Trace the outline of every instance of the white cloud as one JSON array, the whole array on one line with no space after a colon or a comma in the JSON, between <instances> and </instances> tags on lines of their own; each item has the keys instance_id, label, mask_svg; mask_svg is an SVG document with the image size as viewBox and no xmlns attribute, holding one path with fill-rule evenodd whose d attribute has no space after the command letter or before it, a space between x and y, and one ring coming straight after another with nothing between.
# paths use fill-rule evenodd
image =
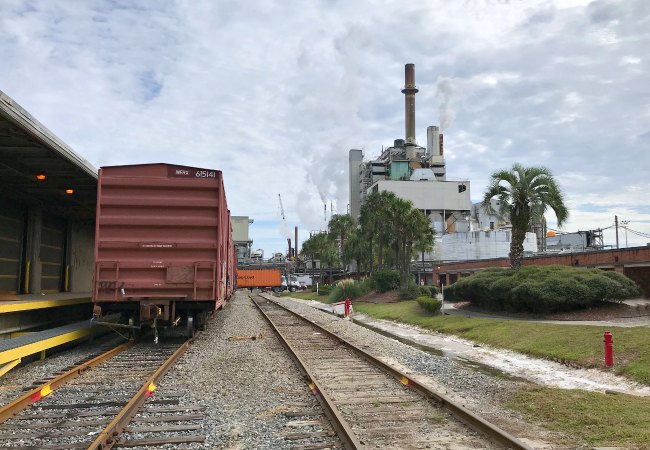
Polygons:
<instances>
[{"instance_id":1,"label":"white cloud","mask_svg":"<svg viewBox=\"0 0 650 450\"><path fill-rule=\"evenodd\" d=\"M572 206L597 205L599 212L574 209L568 227L595 228L611 221L617 212L650 234L646 179L650 158L650 89L647 84L650 4L646 0L504 1L493 0L388 2L296 1L179 0L174 2L5 0L0 5L0 87L95 166L159 161L223 169L232 213L278 223L259 236L267 253L285 248L286 240L280 231L277 196L281 192L290 229L295 223L305 230L323 228L323 198L340 213L347 209L347 150L361 147L369 157L403 136L403 64L415 62L418 87L416 133L420 142L425 142L425 126L444 123L449 177L471 178L473 197L480 197L491 172L517 163L549 166L558 177Z\"/></svg>"}]
</instances>

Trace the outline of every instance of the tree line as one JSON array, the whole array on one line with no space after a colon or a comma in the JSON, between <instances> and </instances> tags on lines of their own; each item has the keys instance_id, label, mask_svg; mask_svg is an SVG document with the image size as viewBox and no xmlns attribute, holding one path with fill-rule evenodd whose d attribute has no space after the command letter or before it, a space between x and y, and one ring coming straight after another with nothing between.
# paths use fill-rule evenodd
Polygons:
<instances>
[{"instance_id":1,"label":"tree line","mask_svg":"<svg viewBox=\"0 0 650 450\"><path fill-rule=\"evenodd\" d=\"M358 222L349 215L333 215L329 223L327 231L313 235L303 243L301 256L321 262L321 282L323 282L323 266L332 267L349 264L354 261L359 272L366 273L382 268L393 268L399 271L401 288L406 288L410 274L412 258L417 254L432 251L434 242L434 232L426 215L409 201L400 198L388 191L370 193L362 205ZM482 207L511 223L512 229L509 258L511 267L516 270L522 266L524 240L533 223L540 221L547 209L553 210L557 219L557 225L561 226L568 219L568 210L564 202L564 195L550 170L543 167L525 167L517 163L509 170L500 170L493 173L483 198ZM492 210L491 199L499 199L499 210Z\"/></svg>"},{"instance_id":2,"label":"tree line","mask_svg":"<svg viewBox=\"0 0 650 450\"><path fill-rule=\"evenodd\" d=\"M315 260L321 260L321 283L323 279L323 266L332 267L349 264L354 261L359 272L366 273L382 268L394 268L400 273L400 287L406 288L410 276L412 259L417 253L432 251L434 242L434 233L429 220L422 211L414 207L412 202L400 198L388 191L370 193L362 206L358 221L348 214L334 215L329 222L327 231L313 235L302 244L301 256Z\"/></svg>"}]
</instances>

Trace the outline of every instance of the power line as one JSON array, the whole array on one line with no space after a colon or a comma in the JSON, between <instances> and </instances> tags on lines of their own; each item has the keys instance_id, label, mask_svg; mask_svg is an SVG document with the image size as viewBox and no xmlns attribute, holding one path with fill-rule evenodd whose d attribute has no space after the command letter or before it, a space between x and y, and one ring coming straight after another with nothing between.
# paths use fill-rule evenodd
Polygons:
<instances>
[{"instance_id":1,"label":"power line","mask_svg":"<svg viewBox=\"0 0 650 450\"><path fill-rule=\"evenodd\" d=\"M637 235L641 237L650 238L650 234L645 233L630 229L630 228L625 227L624 229L625 229L631 233Z\"/></svg>"}]
</instances>

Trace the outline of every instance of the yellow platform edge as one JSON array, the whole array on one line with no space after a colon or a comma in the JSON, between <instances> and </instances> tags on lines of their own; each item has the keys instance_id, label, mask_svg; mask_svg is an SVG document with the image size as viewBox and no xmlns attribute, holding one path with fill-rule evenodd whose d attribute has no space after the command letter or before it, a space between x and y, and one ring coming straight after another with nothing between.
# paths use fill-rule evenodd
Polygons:
<instances>
[{"instance_id":1,"label":"yellow platform edge","mask_svg":"<svg viewBox=\"0 0 650 450\"><path fill-rule=\"evenodd\" d=\"M90 336L93 331L91 326L88 327L43 340L17 348L0 352L0 365L8 363L58 346L79 339Z\"/></svg>"},{"instance_id":2,"label":"yellow platform edge","mask_svg":"<svg viewBox=\"0 0 650 450\"><path fill-rule=\"evenodd\" d=\"M0 301L0 314L5 313L17 312L29 310L50 308L78 304L89 303L92 301L91 297L78 297L80 298L58 299L56 300L52 299L34 300L14 301Z\"/></svg>"}]
</instances>

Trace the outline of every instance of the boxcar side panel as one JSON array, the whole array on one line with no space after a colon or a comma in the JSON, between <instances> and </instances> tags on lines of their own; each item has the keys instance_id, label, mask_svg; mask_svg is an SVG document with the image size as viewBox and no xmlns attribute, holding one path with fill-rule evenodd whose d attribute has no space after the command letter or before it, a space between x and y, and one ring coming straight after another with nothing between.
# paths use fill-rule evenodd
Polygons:
<instances>
[{"instance_id":1,"label":"boxcar side panel","mask_svg":"<svg viewBox=\"0 0 650 450\"><path fill-rule=\"evenodd\" d=\"M141 165L104 167L100 169L97 210L95 253L94 302L109 302L133 301L141 299L175 299L195 301L224 302L227 292L219 286L220 277L228 268L223 266L228 261L219 253L223 243L231 240L230 229L223 226L223 217L228 215L221 171L163 164L145 164Z\"/></svg>"}]
</instances>

